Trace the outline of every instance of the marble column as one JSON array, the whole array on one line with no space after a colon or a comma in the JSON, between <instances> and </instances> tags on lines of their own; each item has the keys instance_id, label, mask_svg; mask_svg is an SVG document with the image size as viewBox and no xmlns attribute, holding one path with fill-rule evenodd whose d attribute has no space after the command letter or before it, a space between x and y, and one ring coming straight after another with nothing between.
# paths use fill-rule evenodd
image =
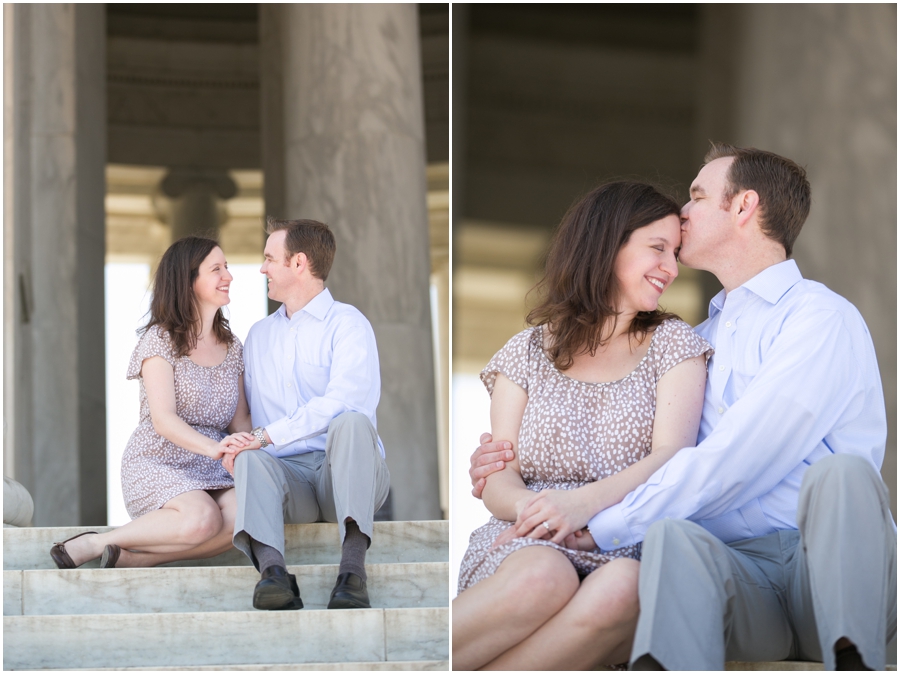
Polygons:
<instances>
[{"instance_id":1,"label":"marble column","mask_svg":"<svg viewBox=\"0 0 900 674\"><path fill-rule=\"evenodd\" d=\"M89 4L17 4L4 6L4 236L5 250L4 295L4 447L9 458L4 471L24 485L34 498L34 523L39 526L106 523L106 443L104 345L105 163L106 159L105 50L105 6Z\"/></svg>"},{"instance_id":2,"label":"marble column","mask_svg":"<svg viewBox=\"0 0 900 674\"><path fill-rule=\"evenodd\" d=\"M378 343L382 377L382 392L377 424L385 445L392 477L393 518L401 520L440 518L433 354L429 294L429 264L423 107L417 12L416 5L261 4L261 36L276 31L277 39L262 43L264 65L277 57L266 50L278 49L280 68L276 82L263 65L263 134L282 133L283 142L276 146L263 140L266 195L281 195L281 204L267 202L267 211L276 216L317 219L329 224L337 238L337 256L327 283L336 299L357 306L372 322Z\"/></svg>"},{"instance_id":3,"label":"marble column","mask_svg":"<svg viewBox=\"0 0 900 674\"><path fill-rule=\"evenodd\" d=\"M739 12L740 37L728 47L736 51L733 143L767 149L785 155L806 167L812 190L812 210L795 246L795 257L804 276L823 283L852 302L863 315L875 344L888 414L888 440L882 474L891 492L892 510L896 518L897 452L897 152L897 11L895 5L742 5Z\"/></svg>"},{"instance_id":4,"label":"marble column","mask_svg":"<svg viewBox=\"0 0 900 674\"><path fill-rule=\"evenodd\" d=\"M170 171L161 182L160 189L167 199L161 215L163 219L171 228L171 238L173 242L185 236L194 235L216 238L220 226L228 219L223 201L236 196L237 186L226 171L213 169L174 168Z\"/></svg>"}]
</instances>

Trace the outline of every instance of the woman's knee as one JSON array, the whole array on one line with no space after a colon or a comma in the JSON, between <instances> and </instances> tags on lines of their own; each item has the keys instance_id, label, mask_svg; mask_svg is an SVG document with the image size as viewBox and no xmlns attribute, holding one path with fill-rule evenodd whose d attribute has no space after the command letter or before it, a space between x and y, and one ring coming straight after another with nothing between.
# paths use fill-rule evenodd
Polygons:
<instances>
[{"instance_id":1,"label":"woman's knee","mask_svg":"<svg viewBox=\"0 0 900 674\"><path fill-rule=\"evenodd\" d=\"M182 521L180 529L180 537L184 543L196 545L202 544L216 536L222 531L224 524L223 512L211 498L210 503L186 509L182 513Z\"/></svg>"},{"instance_id":2,"label":"woman's knee","mask_svg":"<svg viewBox=\"0 0 900 674\"><path fill-rule=\"evenodd\" d=\"M515 564L510 564L503 575L501 594L498 600L519 605L525 610L546 610L557 611L568 602L578 589L579 581L576 571L564 554L550 548L536 546L518 551L510 556L509 561L516 555L520 555Z\"/></svg>"},{"instance_id":3,"label":"woman's knee","mask_svg":"<svg viewBox=\"0 0 900 674\"><path fill-rule=\"evenodd\" d=\"M633 624L637 619L639 611L638 584L640 563L635 560L627 558L619 558L609 562L592 573L583 581L576 597L571 604L575 624L595 631Z\"/></svg>"}]
</instances>

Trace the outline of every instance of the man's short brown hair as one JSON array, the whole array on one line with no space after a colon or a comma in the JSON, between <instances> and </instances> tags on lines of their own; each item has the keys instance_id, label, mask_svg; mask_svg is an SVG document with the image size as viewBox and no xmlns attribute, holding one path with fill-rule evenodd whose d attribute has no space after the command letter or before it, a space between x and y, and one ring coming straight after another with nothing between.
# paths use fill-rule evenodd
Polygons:
<instances>
[{"instance_id":1,"label":"man's short brown hair","mask_svg":"<svg viewBox=\"0 0 900 674\"><path fill-rule=\"evenodd\" d=\"M266 222L266 233L270 235L277 231L286 230L285 247L286 261L301 252L306 255L309 265L310 271L315 278L325 281L333 262L336 248L335 237L327 225L317 221L304 219L298 220L280 220L268 215Z\"/></svg>"},{"instance_id":2,"label":"man's short brown hair","mask_svg":"<svg viewBox=\"0 0 900 674\"><path fill-rule=\"evenodd\" d=\"M734 196L741 190L755 190L759 196L760 224L763 233L782 244L788 257L792 254L792 248L809 213L811 202L811 188L804 169L794 162L773 153L752 148L740 148L726 144L713 142L704 160L707 164L715 159L730 157L734 159L726 175L726 185L722 207L728 209Z\"/></svg>"}]
</instances>

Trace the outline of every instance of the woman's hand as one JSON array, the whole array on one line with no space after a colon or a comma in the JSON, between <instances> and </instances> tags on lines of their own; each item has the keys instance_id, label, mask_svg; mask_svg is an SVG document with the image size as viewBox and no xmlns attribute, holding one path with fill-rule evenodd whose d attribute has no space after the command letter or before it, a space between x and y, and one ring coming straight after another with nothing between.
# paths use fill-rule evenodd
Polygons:
<instances>
[{"instance_id":1,"label":"woman's hand","mask_svg":"<svg viewBox=\"0 0 900 674\"><path fill-rule=\"evenodd\" d=\"M236 432L221 439L217 445L212 458L217 460L230 455L232 458L242 451L249 449L258 449L260 445L259 441L251 433L243 432Z\"/></svg>"},{"instance_id":2,"label":"woman's hand","mask_svg":"<svg viewBox=\"0 0 900 674\"><path fill-rule=\"evenodd\" d=\"M582 488L572 490L544 490L532 497L520 512L515 525L515 537L526 537L547 539L561 545L567 536L584 528L597 511L590 494Z\"/></svg>"}]
</instances>

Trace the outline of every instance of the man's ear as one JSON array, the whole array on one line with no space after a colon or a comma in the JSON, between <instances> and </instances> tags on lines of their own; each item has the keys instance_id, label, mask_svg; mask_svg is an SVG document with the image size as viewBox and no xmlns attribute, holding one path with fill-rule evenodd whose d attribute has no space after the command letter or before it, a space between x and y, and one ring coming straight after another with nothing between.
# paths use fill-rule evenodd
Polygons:
<instances>
[{"instance_id":1,"label":"man's ear","mask_svg":"<svg viewBox=\"0 0 900 674\"><path fill-rule=\"evenodd\" d=\"M734 201L739 225L745 224L756 212L759 205L759 194L754 190L746 190L738 193L735 197Z\"/></svg>"},{"instance_id":2,"label":"man's ear","mask_svg":"<svg viewBox=\"0 0 900 674\"><path fill-rule=\"evenodd\" d=\"M299 271L301 271L308 266L307 256L302 252L295 254L291 266Z\"/></svg>"}]
</instances>

